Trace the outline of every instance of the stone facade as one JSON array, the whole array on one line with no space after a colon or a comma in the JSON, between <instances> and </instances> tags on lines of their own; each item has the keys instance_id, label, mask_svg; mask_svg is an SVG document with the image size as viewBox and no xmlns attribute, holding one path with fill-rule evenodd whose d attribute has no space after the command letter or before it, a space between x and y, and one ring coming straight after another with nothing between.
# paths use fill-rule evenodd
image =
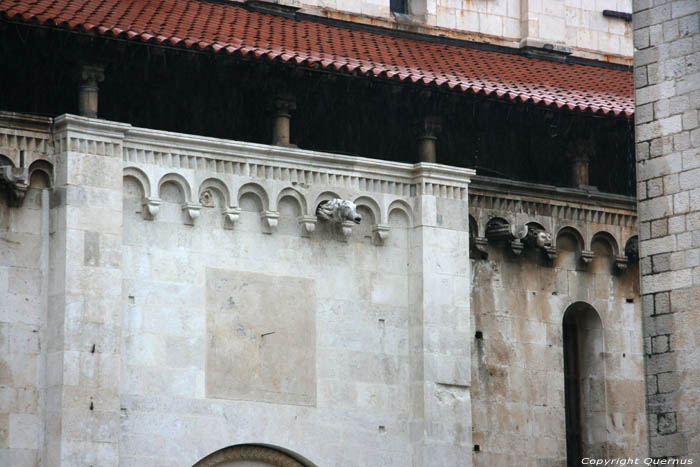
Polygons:
<instances>
[{"instance_id":1,"label":"stone facade","mask_svg":"<svg viewBox=\"0 0 700 467\"><path fill-rule=\"evenodd\" d=\"M472 403L473 441L480 449L472 455L474 466L537 465L566 465L564 342L562 331L565 312L588 305L597 317L599 334L581 339L594 347L587 357L599 368L599 378L594 378L581 369L583 455L596 458L645 457L647 453L641 313L638 289L638 267L623 254L625 245L636 238L636 216L633 200L621 196L583 193L476 177L470 187L470 206L473 240L483 251L476 251L472 263L472 328L475 332L472 348ZM552 248L513 245L509 238L499 240L489 235L488 224L499 218L509 225L535 225L552 234Z\"/></svg>"},{"instance_id":2,"label":"stone facade","mask_svg":"<svg viewBox=\"0 0 700 467\"><path fill-rule=\"evenodd\" d=\"M43 159L55 172L49 209L48 191L31 186L22 207L3 207L3 241L17 242L2 248L3 289L12 301L2 308L2 443L0 458L2 465L192 465L221 448L253 442L290 449L309 465L459 465L471 454L468 185L472 171L429 164L400 164L140 129L123 124L64 115L43 126ZM319 221L313 214L319 201L336 197L354 200L364 220L359 226ZM2 153L11 155L25 143L17 139L19 116L6 114Z\"/></svg>"},{"instance_id":3,"label":"stone facade","mask_svg":"<svg viewBox=\"0 0 700 467\"><path fill-rule=\"evenodd\" d=\"M281 92L274 105L271 146L155 130L99 119L98 92L105 76L103 67L83 67L77 88L80 116L35 117L0 111L0 466L212 466L216 465L345 466L565 466L572 446L570 424L578 425L579 454L589 457L698 456L697 352L694 348L700 260L698 240L698 69L698 11L691 1L652 7L640 2L636 25L640 231L634 198L602 193L588 185L588 156L575 160L571 189L477 176L473 170L439 165L438 118L421 116L417 165L302 150L292 144L294 98ZM559 60L566 55L626 64L632 56L630 22L603 15L603 10L630 12L631 0L473 0L408 0L408 14L390 13L389 1L278 0L307 14L518 48ZM325 221L315 214L320 203L337 197L355 203L363 223ZM638 231L642 260L637 264ZM645 381L649 416L645 417Z\"/></svg>"},{"instance_id":4,"label":"stone facade","mask_svg":"<svg viewBox=\"0 0 700 467\"><path fill-rule=\"evenodd\" d=\"M406 29L515 47L530 47L541 48L547 44L551 48L582 57L628 64L633 54L631 23L620 18L604 16L603 11L608 10L632 14L632 0L598 0L594 1L578 0L478 0L462 2L451 0L407 0L408 15L393 14L390 9L390 2L386 0L278 0L278 3L296 7L307 13L352 20L356 22Z\"/></svg>"},{"instance_id":5,"label":"stone facade","mask_svg":"<svg viewBox=\"0 0 700 467\"><path fill-rule=\"evenodd\" d=\"M19 466L56 465L188 466L237 459L268 459L272 465L512 465L565 465L566 447L562 322L569 310L586 305L600 323L587 330L593 351L584 358L584 452L601 456L646 455L641 321L636 262L624 252L637 233L634 202L627 197L477 177L472 171L427 163L404 164L142 129L125 124L67 115L50 120L4 113L1 150L14 166L29 165L27 192L21 205L3 204L3 241L16 242L1 249L3 287L10 301L2 309L2 395L0 463ZM364 222L331 224L314 216L317 204L332 197L353 200ZM228 448L252 443L284 449L289 455L260 448ZM547 235L516 237L523 227Z\"/></svg>"},{"instance_id":6,"label":"stone facade","mask_svg":"<svg viewBox=\"0 0 700 467\"><path fill-rule=\"evenodd\" d=\"M0 465L37 465L44 441L43 429L46 411L46 386L47 295L49 286L49 181L45 179L43 160L50 149L50 138L45 130L51 119L28 117L18 120L2 115L0 119L0 151L2 163L25 168L16 170L16 187L21 190L3 191L0 197L0 441ZM14 194L21 196L21 202ZM16 207L20 201L22 208Z\"/></svg>"},{"instance_id":7,"label":"stone facade","mask_svg":"<svg viewBox=\"0 0 700 467\"><path fill-rule=\"evenodd\" d=\"M650 454L655 457L681 457L700 462L700 362L697 332L699 325L700 289L700 127L698 123L700 104L700 32L699 27L700 5L695 1L655 2L639 1L635 3L634 21L636 110L637 172L640 228L641 290L643 302L650 445Z\"/></svg>"}]
</instances>

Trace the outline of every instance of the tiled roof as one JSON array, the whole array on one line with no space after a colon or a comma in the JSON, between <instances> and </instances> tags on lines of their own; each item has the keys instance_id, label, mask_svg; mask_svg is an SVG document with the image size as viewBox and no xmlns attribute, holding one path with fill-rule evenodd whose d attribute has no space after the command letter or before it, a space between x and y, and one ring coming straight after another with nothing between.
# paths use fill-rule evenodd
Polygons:
<instances>
[{"instance_id":1,"label":"tiled roof","mask_svg":"<svg viewBox=\"0 0 700 467\"><path fill-rule=\"evenodd\" d=\"M512 100L596 113L631 116L634 111L632 72L578 64L567 64L457 45L392 36L369 31L251 11L237 5L194 0L0 0L0 14L12 20L35 22L147 42L276 60L376 77L444 87Z\"/></svg>"}]
</instances>

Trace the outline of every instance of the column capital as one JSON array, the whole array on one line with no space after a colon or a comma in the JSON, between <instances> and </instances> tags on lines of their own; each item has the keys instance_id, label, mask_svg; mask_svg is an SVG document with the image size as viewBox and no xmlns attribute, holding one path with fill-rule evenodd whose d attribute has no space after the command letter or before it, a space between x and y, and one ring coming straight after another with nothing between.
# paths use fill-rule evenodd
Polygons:
<instances>
[{"instance_id":1,"label":"column capital","mask_svg":"<svg viewBox=\"0 0 700 467\"><path fill-rule=\"evenodd\" d=\"M442 128L441 121L440 117L436 116L427 116L417 120L414 124L414 130L416 134L419 139L429 138L432 139L436 139L438 134L441 132Z\"/></svg>"},{"instance_id":2,"label":"column capital","mask_svg":"<svg viewBox=\"0 0 700 467\"><path fill-rule=\"evenodd\" d=\"M80 73L81 84L89 86L97 86L100 82L104 81L105 76L104 73L104 67L100 65L82 65Z\"/></svg>"},{"instance_id":3,"label":"column capital","mask_svg":"<svg viewBox=\"0 0 700 467\"><path fill-rule=\"evenodd\" d=\"M273 106L276 116L290 116L291 113L296 110L296 98L292 95L286 94L276 96L273 102Z\"/></svg>"},{"instance_id":4,"label":"column capital","mask_svg":"<svg viewBox=\"0 0 700 467\"><path fill-rule=\"evenodd\" d=\"M293 95L285 93L280 93L272 101L272 145L291 147L289 146L293 146L291 142L290 126L291 114L296 108L296 100Z\"/></svg>"},{"instance_id":5,"label":"column capital","mask_svg":"<svg viewBox=\"0 0 700 467\"><path fill-rule=\"evenodd\" d=\"M589 161L591 157L592 147L592 141L588 138L582 137L578 137L570 142L567 148L567 157L573 161Z\"/></svg>"},{"instance_id":6,"label":"column capital","mask_svg":"<svg viewBox=\"0 0 700 467\"><path fill-rule=\"evenodd\" d=\"M98 84L104 80L104 67L97 65L82 65L80 73L79 100L79 111L80 115L91 118L98 118L98 96L99 88Z\"/></svg>"}]
</instances>

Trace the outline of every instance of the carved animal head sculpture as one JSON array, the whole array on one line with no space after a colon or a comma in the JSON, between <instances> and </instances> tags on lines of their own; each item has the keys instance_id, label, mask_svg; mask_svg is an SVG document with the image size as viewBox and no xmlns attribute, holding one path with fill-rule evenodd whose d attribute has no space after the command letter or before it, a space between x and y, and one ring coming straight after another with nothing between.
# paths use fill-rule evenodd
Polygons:
<instances>
[{"instance_id":1,"label":"carved animal head sculpture","mask_svg":"<svg viewBox=\"0 0 700 467\"><path fill-rule=\"evenodd\" d=\"M638 238L635 236L630 239L627 243L625 247L625 256L631 261L636 261L639 259L639 255Z\"/></svg>"},{"instance_id":2,"label":"carved animal head sculpture","mask_svg":"<svg viewBox=\"0 0 700 467\"><path fill-rule=\"evenodd\" d=\"M550 233L543 231L538 231L536 234L536 245L541 248L550 247L552 246L552 237Z\"/></svg>"},{"instance_id":3,"label":"carved animal head sculpture","mask_svg":"<svg viewBox=\"0 0 700 467\"><path fill-rule=\"evenodd\" d=\"M360 224L362 217L357 211L356 205L350 201L336 198L337 199L323 201L319 204L316 210L316 216L322 220L340 223L347 220L354 222L356 224Z\"/></svg>"},{"instance_id":4,"label":"carved animal head sculpture","mask_svg":"<svg viewBox=\"0 0 700 467\"><path fill-rule=\"evenodd\" d=\"M548 248L552 246L552 235L543 230L539 229L529 229L527 238L527 242L530 246L534 247L543 248Z\"/></svg>"}]
</instances>

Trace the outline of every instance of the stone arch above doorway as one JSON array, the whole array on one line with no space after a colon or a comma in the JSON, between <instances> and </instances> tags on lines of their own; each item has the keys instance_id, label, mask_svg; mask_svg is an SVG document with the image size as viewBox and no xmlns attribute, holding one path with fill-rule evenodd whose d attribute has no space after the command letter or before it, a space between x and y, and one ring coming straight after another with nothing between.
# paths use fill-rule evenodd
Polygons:
<instances>
[{"instance_id":1,"label":"stone arch above doorway","mask_svg":"<svg viewBox=\"0 0 700 467\"><path fill-rule=\"evenodd\" d=\"M193 467L305 467L303 464L284 452L269 447L254 445L237 445L222 449L208 456L196 463Z\"/></svg>"}]
</instances>

